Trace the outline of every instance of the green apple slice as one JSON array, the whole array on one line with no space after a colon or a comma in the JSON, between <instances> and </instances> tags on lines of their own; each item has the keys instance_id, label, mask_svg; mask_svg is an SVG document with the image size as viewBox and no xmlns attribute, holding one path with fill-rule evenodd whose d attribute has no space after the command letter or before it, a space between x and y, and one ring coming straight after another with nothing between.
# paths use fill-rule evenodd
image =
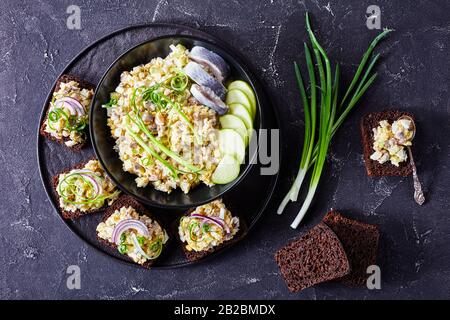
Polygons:
<instances>
[{"instance_id":1,"label":"green apple slice","mask_svg":"<svg viewBox=\"0 0 450 320\"><path fill-rule=\"evenodd\" d=\"M230 114L225 114L227 115L222 116L219 118L222 130L223 129L232 129L236 131L242 138L244 141L245 146L247 146L249 141L248 130L243 121L238 117L234 115Z\"/></svg>"},{"instance_id":2,"label":"green apple slice","mask_svg":"<svg viewBox=\"0 0 450 320\"><path fill-rule=\"evenodd\" d=\"M212 175L211 179L214 184L226 184L236 179L239 175L240 169L240 165L238 161L231 155L225 154L223 158L220 161L218 165Z\"/></svg>"},{"instance_id":3,"label":"green apple slice","mask_svg":"<svg viewBox=\"0 0 450 320\"><path fill-rule=\"evenodd\" d=\"M242 91L237 89L232 89L227 92L226 99L226 104L229 105L234 103L238 103L244 106L248 111L251 116L252 120L253 119L257 108L253 108L251 103L249 99L246 94Z\"/></svg>"},{"instance_id":4,"label":"green apple slice","mask_svg":"<svg viewBox=\"0 0 450 320\"><path fill-rule=\"evenodd\" d=\"M234 103L229 105L229 114L235 115L243 121L245 126L249 130L253 129L253 121L251 116L247 109L242 104L236 103Z\"/></svg>"},{"instance_id":5,"label":"green apple slice","mask_svg":"<svg viewBox=\"0 0 450 320\"><path fill-rule=\"evenodd\" d=\"M222 155L227 154L232 156L240 163L244 162L245 154L245 144L242 138L235 130L231 129L221 129L219 132L219 149Z\"/></svg>"},{"instance_id":6,"label":"green apple slice","mask_svg":"<svg viewBox=\"0 0 450 320\"><path fill-rule=\"evenodd\" d=\"M227 89L230 90L236 89L240 90L246 94L252 106L252 109L256 111L256 98L253 90L250 85L246 82L241 80L238 80L231 82Z\"/></svg>"}]
</instances>

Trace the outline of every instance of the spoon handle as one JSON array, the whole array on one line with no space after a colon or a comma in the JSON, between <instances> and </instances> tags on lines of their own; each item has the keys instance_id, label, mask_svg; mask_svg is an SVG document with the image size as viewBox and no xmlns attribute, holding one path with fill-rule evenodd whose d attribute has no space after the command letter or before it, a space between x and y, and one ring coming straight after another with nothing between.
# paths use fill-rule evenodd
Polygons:
<instances>
[{"instance_id":1,"label":"spoon handle","mask_svg":"<svg viewBox=\"0 0 450 320\"><path fill-rule=\"evenodd\" d=\"M421 205L425 202L425 198L423 193L421 184L418 177L417 172L416 166L413 158L411 149L412 148L408 147L408 152L410 159L410 163L412 167L413 172L414 192L414 199L417 204Z\"/></svg>"}]
</instances>

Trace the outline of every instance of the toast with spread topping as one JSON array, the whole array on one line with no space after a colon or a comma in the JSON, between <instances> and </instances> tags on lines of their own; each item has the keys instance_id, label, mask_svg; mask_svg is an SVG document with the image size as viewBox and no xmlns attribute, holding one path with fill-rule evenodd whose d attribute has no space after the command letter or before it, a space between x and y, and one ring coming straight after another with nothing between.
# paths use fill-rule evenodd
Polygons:
<instances>
[{"instance_id":1,"label":"toast with spread topping","mask_svg":"<svg viewBox=\"0 0 450 320\"><path fill-rule=\"evenodd\" d=\"M92 158L63 171L56 175L52 178L53 196L55 198L59 211L64 219L76 219L88 214L96 213L105 209L108 207L108 203L114 202L120 193L116 186L109 179L103 171L95 158ZM108 195L112 195L111 198L105 199L103 205L100 206L96 205L89 208L89 206L77 207L77 205L68 203L63 199L58 191L60 183L60 177L69 175L72 172L85 169L86 166L93 167L95 172L103 177L106 181L104 182L106 189L101 191ZM70 206L71 210L67 207L65 207L66 205ZM113 193L108 192L113 190Z\"/></svg>"},{"instance_id":2,"label":"toast with spread topping","mask_svg":"<svg viewBox=\"0 0 450 320\"><path fill-rule=\"evenodd\" d=\"M186 257L190 261L196 261L204 258L213 253L241 240L245 235L248 229L244 219L235 215L231 215L231 210L227 209L221 200L216 200L209 203L190 210L184 215L180 219L176 219L175 223L172 226L172 233L175 234L181 245L182 250ZM223 228L219 227L219 223L228 223L228 217L220 218L218 223L211 220L202 220L200 216L195 217L191 216L194 214L210 216L214 219L215 217L209 213L207 215L205 212L210 209L208 206L215 206L218 205L226 209L227 215L229 214L231 219L238 219L238 228L234 231L229 229L230 234L226 237L227 231ZM188 239L186 238L192 234L187 235L185 231L183 232L186 228L190 228L198 222L198 229L202 227L201 238L196 233L191 236L198 237L197 239ZM211 243L208 239L215 231L225 238L221 239L217 244L211 245ZM209 230L205 233L202 223L204 223L209 226ZM183 219L190 219L187 224ZM221 229L223 229L224 233L221 233ZM212 208L213 211L218 208ZM206 241L204 245L201 244Z\"/></svg>"},{"instance_id":3,"label":"toast with spread topping","mask_svg":"<svg viewBox=\"0 0 450 320\"><path fill-rule=\"evenodd\" d=\"M375 160L371 160L371 156L374 151L373 149L374 139L374 134L373 129L378 127L380 121L386 120L390 123L394 122L402 116L408 116L414 119L413 115L407 112L395 111L385 111L381 112L370 113L361 119L360 126L362 140L364 160L368 176L409 176L412 172L412 166L410 165L409 156L406 161L401 162L398 167L388 162L382 163L382 164Z\"/></svg>"},{"instance_id":4,"label":"toast with spread topping","mask_svg":"<svg viewBox=\"0 0 450 320\"><path fill-rule=\"evenodd\" d=\"M105 213L101 221L104 225L110 217L122 208L131 208L135 210L140 216L145 216L149 218L158 224L164 232L165 236L166 234L164 229L159 221L155 219L148 211L145 207L132 197L127 195L123 195L115 201L113 205L106 209ZM125 254L123 255L130 261L136 263L148 269L160 258L165 251L169 242L167 237L167 240L162 243L161 254L154 259L149 259L142 263L139 263L135 261L129 256ZM98 231L98 226L97 229L97 240L102 244L113 249L118 249L118 245L106 239L100 237Z\"/></svg>"},{"instance_id":5,"label":"toast with spread topping","mask_svg":"<svg viewBox=\"0 0 450 320\"><path fill-rule=\"evenodd\" d=\"M58 142L75 151L78 151L86 144L88 131L85 127L81 131L85 137L82 142L76 143L72 145L70 136L60 136L57 134L52 134L52 133L48 126L49 116L50 111L51 113L51 104L54 102L56 94L58 93L64 84L71 83L72 81L78 84L78 88L81 90L85 89L89 91L92 95L95 88L93 84L78 77L73 75L65 74L60 77L56 83L55 87L52 94L52 101L47 107L46 113L42 123L41 122L39 133L44 137L50 140ZM87 98L84 102L85 106L83 104L86 113L85 117L87 117L89 113L89 106L92 100ZM59 113L60 118L61 116L66 117L69 112Z\"/></svg>"}]
</instances>

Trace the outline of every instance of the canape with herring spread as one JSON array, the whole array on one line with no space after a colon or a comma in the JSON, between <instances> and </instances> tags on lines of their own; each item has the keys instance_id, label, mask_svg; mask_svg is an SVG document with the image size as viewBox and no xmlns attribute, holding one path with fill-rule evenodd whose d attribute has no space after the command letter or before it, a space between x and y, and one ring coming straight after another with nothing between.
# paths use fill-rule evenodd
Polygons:
<instances>
[{"instance_id":1,"label":"canape with herring spread","mask_svg":"<svg viewBox=\"0 0 450 320\"><path fill-rule=\"evenodd\" d=\"M45 124L44 131L59 140L64 140L65 145L69 147L84 143L86 139L84 130L88 123L88 117L90 105L94 90L81 87L79 83L75 81L70 81L66 82L61 82L58 90L54 92Z\"/></svg>"},{"instance_id":2,"label":"canape with herring spread","mask_svg":"<svg viewBox=\"0 0 450 320\"><path fill-rule=\"evenodd\" d=\"M393 165L398 167L400 163L407 160L407 154L405 147L412 145L412 141L414 130L413 125L410 120L404 119L399 119L390 124L387 120L380 121L378 127L373 128L374 139L373 146L374 151L370 157L371 160L377 161L382 164L388 161Z\"/></svg>"},{"instance_id":3,"label":"canape with herring spread","mask_svg":"<svg viewBox=\"0 0 450 320\"><path fill-rule=\"evenodd\" d=\"M90 160L81 169L74 169L68 172L63 173L58 176L58 183L56 187L56 191L59 197L59 202L60 206L64 211L73 212L78 211L87 212L99 209L107 203L111 205L114 200L118 198L120 192L111 180L105 174L98 161L99 160Z\"/></svg>"},{"instance_id":4,"label":"canape with herring spread","mask_svg":"<svg viewBox=\"0 0 450 320\"><path fill-rule=\"evenodd\" d=\"M233 238L239 230L239 217L233 217L231 213L226 207L222 200L217 200L198 207L188 215L181 218L178 230L180 239L185 245L186 250L191 251L205 251L213 248Z\"/></svg>"},{"instance_id":5,"label":"canape with herring spread","mask_svg":"<svg viewBox=\"0 0 450 320\"><path fill-rule=\"evenodd\" d=\"M159 257L163 249L164 244L168 241L169 238L166 232L158 222L145 215L141 215L131 206L125 205L118 209L105 220L98 225L96 229L98 237L111 243L116 245L119 252L129 257L135 262L142 265L150 260L153 260Z\"/></svg>"}]
</instances>

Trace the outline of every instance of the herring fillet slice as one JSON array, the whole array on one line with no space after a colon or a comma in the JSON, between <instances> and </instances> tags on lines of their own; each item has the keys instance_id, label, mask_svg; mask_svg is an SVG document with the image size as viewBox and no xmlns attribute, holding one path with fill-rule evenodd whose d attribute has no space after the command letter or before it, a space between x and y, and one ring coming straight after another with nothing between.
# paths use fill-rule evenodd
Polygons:
<instances>
[{"instance_id":1,"label":"herring fillet slice","mask_svg":"<svg viewBox=\"0 0 450 320\"><path fill-rule=\"evenodd\" d=\"M216 111L219 115L223 115L228 111L229 107L210 89L206 87L195 84L194 83L191 87L190 91L194 98L200 103Z\"/></svg>"},{"instance_id":2,"label":"herring fillet slice","mask_svg":"<svg viewBox=\"0 0 450 320\"><path fill-rule=\"evenodd\" d=\"M212 72L217 79L222 82L229 76L230 70L228 65L223 58L214 52L200 46L194 46L191 50L189 56L190 59L200 64L207 66Z\"/></svg>"},{"instance_id":3,"label":"herring fillet slice","mask_svg":"<svg viewBox=\"0 0 450 320\"><path fill-rule=\"evenodd\" d=\"M203 69L201 65L195 62L190 61L184 68L184 71L188 77L192 79L196 83L201 86L206 87L212 90L222 101L225 97L226 89L221 82L220 82Z\"/></svg>"}]
</instances>

